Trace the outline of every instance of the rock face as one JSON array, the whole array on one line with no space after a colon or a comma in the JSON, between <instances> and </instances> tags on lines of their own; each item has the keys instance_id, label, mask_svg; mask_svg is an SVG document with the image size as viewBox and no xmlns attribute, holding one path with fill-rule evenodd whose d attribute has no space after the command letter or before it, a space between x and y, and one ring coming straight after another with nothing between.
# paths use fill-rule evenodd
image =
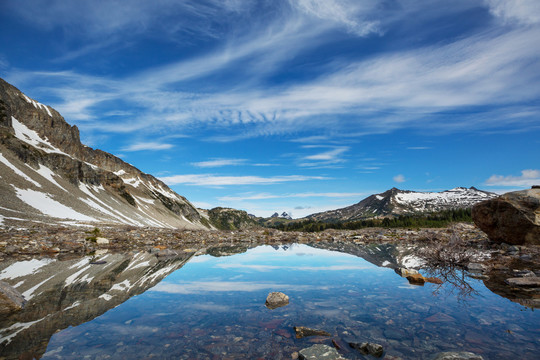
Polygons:
<instances>
[{"instance_id":1,"label":"rock face","mask_svg":"<svg viewBox=\"0 0 540 360\"><path fill-rule=\"evenodd\" d=\"M0 315L4 315L20 310L24 307L25 301L23 296L14 288L10 285L5 282L0 281Z\"/></svg>"},{"instance_id":2,"label":"rock face","mask_svg":"<svg viewBox=\"0 0 540 360\"><path fill-rule=\"evenodd\" d=\"M289 297L285 294L281 292L271 292L267 297L265 306L269 308L270 309L276 309L276 308L285 306L289 304Z\"/></svg>"},{"instance_id":3,"label":"rock face","mask_svg":"<svg viewBox=\"0 0 540 360\"><path fill-rule=\"evenodd\" d=\"M0 79L0 194L0 224L9 222L16 226L29 221L63 224L66 220L91 223L125 224L135 226L143 226L198 229L211 227L207 220L190 202L170 189L166 184L154 177L141 171L111 154L81 144L78 127L69 125L57 111L30 98L4 80Z\"/></svg>"},{"instance_id":4,"label":"rock face","mask_svg":"<svg viewBox=\"0 0 540 360\"><path fill-rule=\"evenodd\" d=\"M475 224L487 234L490 240L500 243L507 243L515 245L532 244L540 244L540 189L532 189L507 193L495 199L488 200L473 206L472 215Z\"/></svg>"}]
</instances>

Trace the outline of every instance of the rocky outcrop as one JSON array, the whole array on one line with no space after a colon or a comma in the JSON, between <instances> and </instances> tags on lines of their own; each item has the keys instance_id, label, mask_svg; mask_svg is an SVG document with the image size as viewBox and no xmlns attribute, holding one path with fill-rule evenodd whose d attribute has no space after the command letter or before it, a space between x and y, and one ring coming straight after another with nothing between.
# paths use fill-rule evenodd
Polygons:
<instances>
[{"instance_id":1,"label":"rocky outcrop","mask_svg":"<svg viewBox=\"0 0 540 360\"><path fill-rule=\"evenodd\" d=\"M234 230L251 229L259 227L258 223L250 217L246 211L245 211L228 208L217 207L207 211L210 223L217 228L221 230Z\"/></svg>"},{"instance_id":2,"label":"rocky outcrop","mask_svg":"<svg viewBox=\"0 0 540 360\"><path fill-rule=\"evenodd\" d=\"M515 245L530 244L540 244L540 189L533 188L528 190L507 193L495 199L488 200L473 206L472 215L475 224L487 234L490 240L500 243L506 243Z\"/></svg>"},{"instance_id":3,"label":"rocky outcrop","mask_svg":"<svg viewBox=\"0 0 540 360\"><path fill-rule=\"evenodd\" d=\"M0 281L0 315L5 315L22 309L25 303L24 297L14 288L6 282Z\"/></svg>"}]
</instances>

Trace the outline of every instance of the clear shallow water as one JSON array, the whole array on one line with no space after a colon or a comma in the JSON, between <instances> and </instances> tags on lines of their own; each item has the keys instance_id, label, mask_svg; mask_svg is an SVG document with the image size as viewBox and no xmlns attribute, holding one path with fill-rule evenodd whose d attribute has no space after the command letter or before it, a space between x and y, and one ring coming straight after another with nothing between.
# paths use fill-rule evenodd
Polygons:
<instances>
[{"instance_id":1,"label":"clear shallow water","mask_svg":"<svg viewBox=\"0 0 540 360\"><path fill-rule=\"evenodd\" d=\"M231 359L249 358L290 359L292 353L315 343L331 344L331 338L313 338L295 339L292 326L304 326L329 331L338 342L375 342L383 345L387 355L410 359L430 359L440 351L472 351L490 359L505 358L536 359L540 349L540 317L538 313L492 293L479 280L467 279L477 293L472 299L462 299L446 284L436 292L438 285L414 286L388 268L380 267L353 255L313 248L305 245L294 245L287 247L261 246L236 255L220 257L206 255L195 257L148 291L127 301L89 322L53 334L43 358L90 359L120 358ZM273 310L267 309L264 305L267 294L272 291L282 291L290 296L290 305ZM350 348L343 356L350 359L364 357Z\"/></svg>"}]
</instances>

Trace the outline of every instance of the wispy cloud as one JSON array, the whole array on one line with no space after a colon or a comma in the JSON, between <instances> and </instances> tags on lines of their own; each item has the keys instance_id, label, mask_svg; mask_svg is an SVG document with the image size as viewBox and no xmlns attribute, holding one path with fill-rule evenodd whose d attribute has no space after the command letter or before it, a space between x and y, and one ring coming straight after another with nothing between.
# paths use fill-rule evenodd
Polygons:
<instances>
[{"instance_id":1,"label":"wispy cloud","mask_svg":"<svg viewBox=\"0 0 540 360\"><path fill-rule=\"evenodd\" d=\"M247 160L245 159L214 159L216 160L211 160L199 162L191 163L192 165L196 167L207 168L213 167L234 166L242 165L246 164Z\"/></svg>"},{"instance_id":2,"label":"wispy cloud","mask_svg":"<svg viewBox=\"0 0 540 360\"><path fill-rule=\"evenodd\" d=\"M328 177L295 175L267 177L255 176L225 176L210 174L190 174L188 175L176 175L165 177L159 178L168 185L174 185L181 184L201 186L224 186L247 185L265 185L289 182L293 182L315 180L328 180Z\"/></svg>"},{"instance_id":3,"label":"wispy cloud","mask_svg":"<svg viewBox=\"0 0 540 360\"><path fill-rule=\"evenodd\" d=\"M401 174L399 174L393 177L393 181L397 183L402 183L406 181L406 178Z\"/></svg>"},{"instance_id":4,"label":"wispy cloud","mask_svg":"<svg viewBox=\"0 0 540 360\"><path fill-rule=\"evenodd\" d=\"M121 149L123 151L132 152L136 151L157 150L165 150L170 149L174 147L174 145L166 143L150 142L137 142L139 143L132 144Z\"/></svg>"},{"instance_id":5,"label":"wispy cloud","mask_svg":"<svg viewBox=\"0 0 540 360\"><path fill-rule=\"evenodd\" d=\"M519 0L515 1L501 0L484 0L485 2L490 8L491 13L496 16L507 22L516 22L529 25L531 24L540 23L540 3L536 0Z\"/></svg>"},{"instance_id":6,"label":"wispy cloud","mask_svg":"<svg viewBox=\"0 0 540 360\"><path fill-rule=\"evenodd\" d=\"M426 150L431 149L431 147L419 146L415 146L417 147L407 147L408 150Z\"/></svg>"},{"instance_id":7,"label":"wispy cloud","mask_svg":"<svg viewBox=\"0 0 540 360\"><path fill-rule=\"evenodd\" d=\"M509 175L505 176L501 175L493 175L488 179L486 180L485 184L489 186L505 186L524 187L528 187L534 185L540 185L540 170L529 169L521 171L521 176L517 176Z\"/></svg>"},{"instance_id":8,"label":"wispy cloud","mask_svg":"<svg viewBox=\"0 0 540 360\"><path fill-rule=\"evenodd\" d=\"M305 193L276 194L263 193L253 194L249 194L234 196L226 196L218 198L218 200L226 202L237 201L262 200L266 199L293 198L315 198L319 197L332 198L351 198L368 195L365 192L361 193L348 193L330 192L324 193L309 192Z\"/></svg>"}]
</instances>

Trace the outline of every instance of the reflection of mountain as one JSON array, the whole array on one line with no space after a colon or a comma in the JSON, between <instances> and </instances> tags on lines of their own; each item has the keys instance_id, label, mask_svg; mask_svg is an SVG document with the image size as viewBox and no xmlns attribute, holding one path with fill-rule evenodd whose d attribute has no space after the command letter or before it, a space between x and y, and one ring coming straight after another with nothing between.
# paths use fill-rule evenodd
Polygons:
<instances>
[{"instance_id":1,"label":"reflection of mountain","mask_svg":"<svg viewBox=\"0 0 540 360\"><path fill-rule=\"evenodd\" d=\"M321 243L309 244L313 247L350 254L360 257L373 264L380 267L396 268L400 267L411 268L419 268L422 264L422 260L418 257L414 255L415 251L414 247L400 244L373 244L361 245L349 243Z\"/></svg>"},{"instance_id":2,"label":"reflection of mountain","mask_svg":"<svg viewBox=\"0 0 540 360\"><path fill-rule=\"evenodd\" d=\"M162 279L185 264L194 254L187 254L165 259L143 252L136 254L108 254L95 259L88 257L62 261L53 259L44 259L0 264L0 279L12 285L26 297L27 303L23 310L0 319L0 358L15 359L22 358L40 358L45 351L50 338L56 331L89 321L124 302L133 296L140 294L159 283ZM95 264L102 261L106 263Z\"/></svg>"}]
</instances>

